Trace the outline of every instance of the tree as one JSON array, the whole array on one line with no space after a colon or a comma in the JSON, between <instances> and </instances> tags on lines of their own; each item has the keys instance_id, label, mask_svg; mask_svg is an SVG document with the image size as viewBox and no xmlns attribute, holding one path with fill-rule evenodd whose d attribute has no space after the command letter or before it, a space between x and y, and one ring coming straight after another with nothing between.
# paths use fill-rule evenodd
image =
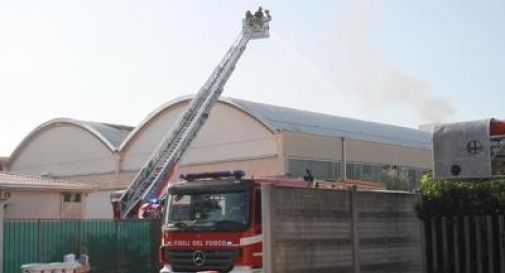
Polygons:
<instances>
[{"instance_id":1,"label":"tree","mask_svg":"<svg viewBox=\"0 0 505 273\"><path fill-rule=\"evenodd\" d=\"M419 217L425 219L435 216L451 216L475 214L490 214L505 213L505 179L495 180L434 180L431 174L427 174L422 177L420 187L420 200L416 207Z\"/></svg>"}]
</instances>

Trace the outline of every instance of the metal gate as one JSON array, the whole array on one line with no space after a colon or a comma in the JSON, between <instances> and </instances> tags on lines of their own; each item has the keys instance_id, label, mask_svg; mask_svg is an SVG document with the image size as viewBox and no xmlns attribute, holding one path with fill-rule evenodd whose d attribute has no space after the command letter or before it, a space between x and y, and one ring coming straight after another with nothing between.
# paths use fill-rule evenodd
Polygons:
<instances>
[{"instance_id":1,"label":"metal gate","mask_svg":"<svg viewBox=\"0 0 505 273\"><path fill-rule=\"evenodd\" d=\"M442 217L434 217L424 221L424 229L426 248L427 268L429 273L458 273L462 272L469 273L493 273L498 272L505 273L505 222L504 215L466 215L468 216Z\"/></svg>"},{"instance_id":2,"label":"metal gate","mask_svg":"<svg viewBox=\"0 0 505 273\"><path fill-rule=\"evenodd\" d=\"M62 262L64 254L73 253L78 255L86 251L90 258L91 272L102 273L144 273L157 272L159 268L158 261L158 248L161 236L160 230L161 226L160 220L5 220L4 229L4 273L19 273L21 264L35 263Z\"/></svg>"}]
</instances>

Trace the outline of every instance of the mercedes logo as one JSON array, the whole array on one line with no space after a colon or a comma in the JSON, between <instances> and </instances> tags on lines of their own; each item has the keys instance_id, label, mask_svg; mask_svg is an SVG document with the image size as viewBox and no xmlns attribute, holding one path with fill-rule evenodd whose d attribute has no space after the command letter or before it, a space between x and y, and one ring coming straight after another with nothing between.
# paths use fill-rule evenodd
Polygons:
<instances>
[{"instance_id":1,"label":"mercedes logo","mask_svg":"<svg viewBox=\"0 0 505 273\"><path fill-rule=\"evenodd\" d=\"M193 264L197 266L201 266L205 263L206 257L204 252L199 250L198 250L194 252L193 257Z\"/></svg>"}]
</instances>

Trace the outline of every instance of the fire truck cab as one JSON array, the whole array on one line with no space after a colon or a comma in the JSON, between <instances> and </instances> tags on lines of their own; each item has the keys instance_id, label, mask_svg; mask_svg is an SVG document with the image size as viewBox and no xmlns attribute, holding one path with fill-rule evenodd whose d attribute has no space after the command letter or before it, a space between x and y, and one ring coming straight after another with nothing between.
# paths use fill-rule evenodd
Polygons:
<instances>
[{"instance_id":1,"label":"fire truck cab","mask_svg":"<svg viewBox=\"0 0 505 273\"><path fill-rule=\"evenodd\" d=\"M250 179L242 179L243 171L211 173L182 176L185 182L172 184L168 189L162 229L162 243L160 247L160 258L163 268L160 272L196 272L205 271L228 272L255 272L261 270L262 261L261 204L260 182Z\"/></svg>"}]
</instances>

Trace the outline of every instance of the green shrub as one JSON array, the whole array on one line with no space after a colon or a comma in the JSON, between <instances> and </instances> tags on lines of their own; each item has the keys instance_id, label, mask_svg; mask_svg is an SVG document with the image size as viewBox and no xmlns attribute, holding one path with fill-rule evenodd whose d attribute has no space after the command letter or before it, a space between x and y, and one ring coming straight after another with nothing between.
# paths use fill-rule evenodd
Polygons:
<instances>
[{"instance_id":1,"label":"green shrub","mask_svg":"<svg viewBox=\"0 0 505 273\"><path fill-rule=\"evenodd\" d=\"M469 181L447 180L444 181L434 180L431 174L427 174L422 177L420 185L420 200L416 207L419 217L425 219L435 216L451 216L475 214L488 214L505 213L505 180L473 180Z\"/></svg>"}]
</instances>

